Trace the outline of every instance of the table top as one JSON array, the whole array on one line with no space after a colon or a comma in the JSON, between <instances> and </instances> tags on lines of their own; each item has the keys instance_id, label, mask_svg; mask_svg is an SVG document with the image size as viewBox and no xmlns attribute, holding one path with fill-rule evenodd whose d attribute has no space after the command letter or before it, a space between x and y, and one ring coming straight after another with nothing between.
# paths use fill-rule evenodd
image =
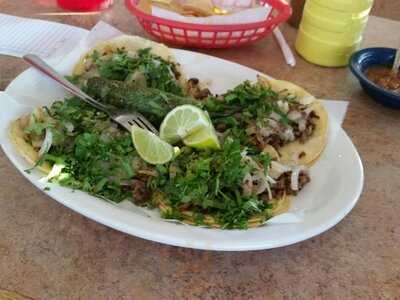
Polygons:
<instances>
[{"instance_id":1,"label":"table top","mask_svg":"<svg viewBox=\"0 0 400 300\"><path fill-rule=\"evenodd\" d=\"M237 49L201 51L239 63L276 77L291 81L307 89L319 98L346 100L351 102L343 126L360 152L365 168L365 186L359 203L345 219L326 233L301 243L284 248L262 251L231 253L192 250L163 245L123 234L81 216L49 198L23 178L0 150L0 287L36 299L197 299L338 299L395 299L400 296L400 224L398 220L400 213L400 203L397 193L400 189L400 111L385 108L372 101L360 88L357 81L346 68L324 68L312 65L297 57L298 63L294 69L286 65L274 39L269 37L253 45ZM100 14L82 16L70 15L43 15L39 13L59 11L46 1L0 1L1 12L62 22L90 29L100 18L130 34L146 35L136 21L124 9L122 3L117 1L113 8ZM374 17L370 17L364 40L364 46L394 46L400 29L400 22ZM4 89L10 81L27 67L18 59L0 55L0 89ZM297 31L289 26L282 26L282 30L292 46Z\"/></svg>"}]
</instances>

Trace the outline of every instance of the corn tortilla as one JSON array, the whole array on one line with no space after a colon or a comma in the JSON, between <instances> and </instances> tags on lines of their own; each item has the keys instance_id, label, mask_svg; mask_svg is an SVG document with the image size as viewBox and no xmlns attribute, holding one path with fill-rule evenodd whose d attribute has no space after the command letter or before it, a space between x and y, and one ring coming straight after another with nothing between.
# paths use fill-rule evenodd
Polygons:
<instances>
[{"instance_id":1,"label":"corn tortilla","mask_svg":"<svg viewBox=\"0 0 400 300\"><path fill-rule=\"evenodd\" d=\"M320 118L315 121L316 126L312 135L303 143L299 141L294 141L289 143L278 149L280 154L279 161L284 164L295 165L303 165L310 166L317 160L325 148L327 142L328 132L328 115L325 109L322 105L319 100L318 100L304 89L292 83L286 81L270 79L263 77L259 77L259 82L271 87L272 90L279 92L286 92L297 97L297 101L301 104L310 106L315 113Z\"/></svg>"},{"instance_id":2,"label":"corn tortilla","mask_svg":"<svg viewBox=\"0 0 400 300\"><path fill-rule=\"evenodd\" d=\"M75 66L73 70L73 75L81 75L85 74L86 70L85 66L88 58L92 55L94 51L98 51L101 55L104 54L111 54L115 52L119 49L125 49L128 53L128 55L135 56L139 50L149 48L151 49L150 52L155 55L160 57L165 60L175 64L179 73L181 74L179 81L180 86L185 89L187 80L179 64L176 60L174 56L171 52L169 48L163 44L148 40L137 36L126 35L122 35L112 39L98 43L95 47L81 57Z\"/></svg>"},{"instance_id":3,"label":"corn tortilla","mask_svg":"<svg viewBox=\"0 0 400 300\"><path fill-rule=\"evenodd\" d=\"M23 117L22 117L10 123L9 132L9 137L13 145L16 150L33 168L36 164L39 159L39 155L37 151L25 138L24 130L26 127ZM47 174L51 171L51 166L47 163L43 164L39 165L38 164L37 169Z\"/></svg>"},{"instance_id":4,"label":"corn tortilla","mask_svg":"<svg viewBox=\"0 0 400 300\"><path fill-rule=\"evenodd\" d=\"M284 196L281 198L273 201L273 207L270 212L270 217L273 217L283 213L287 212L290 206L291 197L287 196ZM172 211L172 207L168 204L168 200L160 193L155 193L153 196L153 201L162 213L167 213ZM261 215L252 216L247 222L247 228L255 228L260 226L264 224L268 219L265 215ZM182 218L181 222L191 225L198 225L196 222L195 213L189 210L181 211ZM221 226L213 216L205 214L207 215L203 215L203 222L205 226L212 228L221 228Z\"/></svg>"}]
</instances>

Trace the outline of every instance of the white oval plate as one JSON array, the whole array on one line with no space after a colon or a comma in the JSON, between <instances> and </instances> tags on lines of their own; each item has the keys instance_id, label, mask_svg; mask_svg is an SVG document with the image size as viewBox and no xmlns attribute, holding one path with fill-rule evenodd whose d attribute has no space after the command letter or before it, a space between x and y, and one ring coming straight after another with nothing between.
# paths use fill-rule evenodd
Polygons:
<instances>
[{"instance_id":1,"label":"white oval plate","mask_svg":"<svg viewBox=\"0 0 400 300\"><path fill-rule=\"evenodd\" d=\"M0 142L5 153L20 172L33 184L42 190L49 185L50 191L43 191L52 198L73 210L95 221L120 231L142 238L162 243L183 247L212 250L236 251L266 249L285 246L305 240L326 231L345 217L356 204L363 187L363 167L357 151L349 138L336 121L330 118L330 129L327 147L320 159L311 169L312 182L294 199L290 213L283 217L258 228L246 230L220 230L203 228L163 221L156 212L134 206L127 201L119 205L115 205L91 196L83 192L77 191L51 184L43 184L38 181L44 175L37 171L23 172L30 166L16 153L7 136L7 128L10 121L31 110L27 105L49 104L63 93L53 83L33 70L28 70L21 74L10 84L5 93L0 94ZM259 72L231 62L198 53L174 49L174 53L189 77L196 77L209 83L213 93L221 93L245 80L255 80ZM60 71L67 72L74 63L70 60L57 67Z\"/></svg>"}]
</instances>

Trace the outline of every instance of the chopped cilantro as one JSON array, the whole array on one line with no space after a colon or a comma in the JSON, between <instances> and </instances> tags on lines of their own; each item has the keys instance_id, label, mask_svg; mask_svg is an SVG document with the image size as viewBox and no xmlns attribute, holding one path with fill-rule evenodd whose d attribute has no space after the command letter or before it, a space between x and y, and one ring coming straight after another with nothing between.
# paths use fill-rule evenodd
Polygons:
<instances>
[{"instance_id":1,"label":"chopped cilantro","mask_svg":"<svg viewBox=\"0 0 400 300\"><path fill-rule=\"evenodd\" d=\"M183 216L178 210L174 209L170 209L166 211L161 213L162 218L167 219L173 220L177 220L179 221L183 220Z\"/></svg>"},{"instance_id":2,"label":"chopped cilantro","mask_svg":"<svg viewBox=\"0 0 400 300\"><path fill-rule=\"evenodd\" d=\"M56 102L49 108L49 112L59 128L55 131L59 136L54 142L48 154L43 155L40 163L45 161L51 164L61 164L65 165L60 175L55 181L62 185L77 189L81 189L97 196L118 202L131 197L133 192L122 184L134 177L133 160L138 158L129 133L118 129L104 113L98 112L75 97L61 102ZM70 124L70 132L60 124Z\"/></svg>"},{"instance_id":3,"label":"chopped cilantro","mask_svg":"<svg viewBox=\"0 0 400 300\"><path fill-rule=\"evenodd\" d=\"M171 176L166 180L159 180L163 178L170 176L162 170L158 169L159 173L158 177L154 179L156 188L163 191L165 197L170 204L174 209L179 211L183 207L189 207L195 214L195 222L200 224L202 221L200 217L209 214L213 216L222 227L229 228L243 228L249 218L257 214L262 214L268 209L268 205L264 202L253 197L246 197L242 196L241 188L245 174L250 171L250 167L243 162L242 157L243 148L237 139L227 138L223 146L222 151L212 152L205 151L201 152L195 151L183 153L174 161L171 164L177 172L172 178ZM263 162L266 162L267 157L262 157Z\"/></svg>"},{"instance_id":4,"label":"chopped cilantro","mask_svg":"<svg viewBox=\"0 0 400 300\"><path fill-rule=\"evenodd\" d=\"M119 49L109 57L105 58L101 58L98 51L94 51L91 57L98 69L101 78L120 81L125 81L129 75L138 72L145 76L148 87L157 89L179 95L183 94L182 88L179 86L178 81L180 75L175 64L151 53L150 48L139 50L135 57L130 56L124 49Z\"/></svg>"}]
</instances>

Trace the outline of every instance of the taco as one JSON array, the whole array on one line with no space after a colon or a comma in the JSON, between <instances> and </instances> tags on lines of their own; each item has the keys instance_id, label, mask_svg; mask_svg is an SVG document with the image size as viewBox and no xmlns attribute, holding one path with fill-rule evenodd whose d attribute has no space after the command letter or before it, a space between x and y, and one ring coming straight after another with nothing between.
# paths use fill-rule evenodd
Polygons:
<instances>
[{"instance_id":1,"label":"taco","mask_svg":"<svg viewBox=\"0 0 400 300\"><path fill-rule=\"evenodd\" d=\"M38 164L40 157L41 152L45 150L44 148L45 134L39 133L34 129L35 122L41 122L45 121L46 117L45 112L41 109L36 109L32 114L23 116L16 120L11 123L9 129L9 137L14 147L25 160L33 167L37 167L41 171L47 174L51 171L51 165L47 162L41 163L43 164Z\"/></svg>"},{"instance_id":2,"label":"taco","mask_svg":"<svg viewBox=\"0 0 400 300\"><path fill-rule=\"evenodd\" d=\"M282 163L290 165L311 165L317 159L324 149L327 141L328 123L328 117L324 108L318 100L301 88L289 82L270 79L259 77L257 82L245 81L222 95L212 96L202 100L203 106L209 113L218 132L223 135L232 133L246 145L255 147L259 150L264 151Z\"/></svg>"},{"instance_id":3,"label":"taco","mask_svg":"<svg viewBox=\"0 0 400 300\"><path fill-rule=\"evenodd\" d=\"M293 136L289 138L289 142L284 142L282 146L277 148L280 161L285 164L310 165L316 161L323 151L327 143L328 125L328 116L326 110L316 98L300 87L292 83L286 81L267 79L259 76L259 81L268 86L273 90L277 92L281 95L285 95L286 99L290 99L287 106L288 107L287 116L293 122L292 125ZM283 100L281 107L284 108L286 105Z\"/></svg>"},{"instance_id":4,"label":"taco","mask_svg":"<svg viewBox=\"0 0 400 300\"><path fill-rule=\"evenodd\" d=\"M271 218L280 214L287 212L290 206L291 197L287 196L283 196L283 197L270 202L270 208L266 209L263 213L253 216L242 224L242 228L254 228L258 227L262 225ZM223 225L220 224L216 218L209 214L203 215L189 209L181 209L178 215L177 220L190 225L199 226L203 226L213 228L223 228ZM172 219L176 218L176 214L174 214L174 210L165 198L162 193L155 193L153 197L153 201L157 206L160 210L160 211L164 216L168 216Z\"/></svg>"},{"instance_id":5,"label":"taco","mask_svg":"<svg viewBox=\"0 0 400 300\"><path fill-rule=\"evenodd\" d=\"M152 87L169 92L178 93L186 91L187 80L180 66L167 46L137 36L123 35L99 43L87 53L83 55L73 69L73 77L84 84L86 79L94 77L99 77L110 80L117 80L127 82L136 82L140 88Z\"/></svg>"},{"instance_id":6,"label":"taco","mask_svg":"<svg viewBox=\"0 0 400 300\"><path fill-rule=\"evenodd\" d=\"M227 136L222 147L222 151L210 153L199 152L185 153L169 164L168 168L153 195L153 202L160 210L165 218L179 220L185 223L217 228L248 228L260 226L270 218L288 211L291 198L296 195L311 180L306 167L287 166L271 159L270 155L250 153L238 143L238 140Z\"/></svg>"}]
</instances>

